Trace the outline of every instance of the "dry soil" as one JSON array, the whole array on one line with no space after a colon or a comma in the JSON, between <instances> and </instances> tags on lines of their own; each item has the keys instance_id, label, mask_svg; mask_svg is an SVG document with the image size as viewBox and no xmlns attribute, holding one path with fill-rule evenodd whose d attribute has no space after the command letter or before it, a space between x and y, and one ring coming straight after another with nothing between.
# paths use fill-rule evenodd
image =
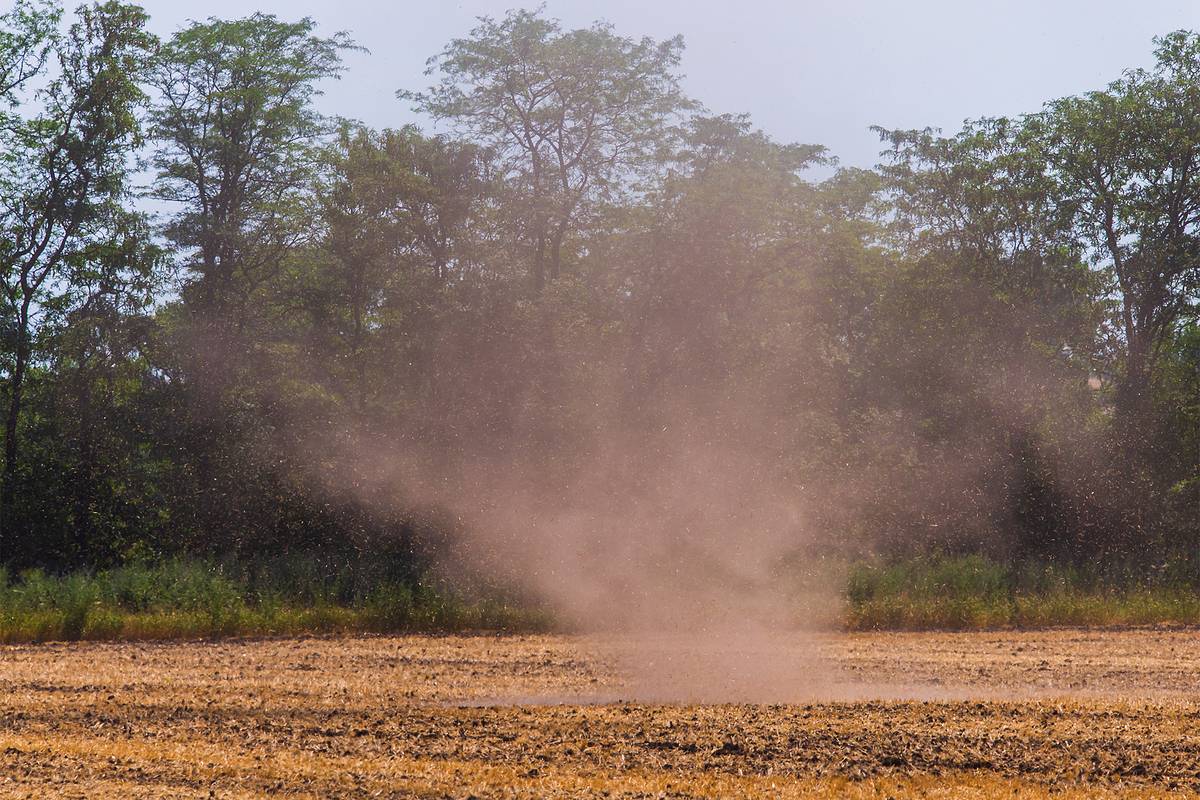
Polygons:
<instances>
[{"instance_id":1,"label":"dry soil","mask_svg":"<svg viewBox=\"0 0 1200 800\"><path fill-rule=\"evenodd\" d=\"M0 647L0 796L105 798L250 797L833 797L1156 796L1200 791L1200 631L1136 630L826 635L784 640L742 662L721 651L689 652L669 642L631 644L621 639L547 636L414 636L155 644L61 644Z\"/></svg>"}]
</instances>

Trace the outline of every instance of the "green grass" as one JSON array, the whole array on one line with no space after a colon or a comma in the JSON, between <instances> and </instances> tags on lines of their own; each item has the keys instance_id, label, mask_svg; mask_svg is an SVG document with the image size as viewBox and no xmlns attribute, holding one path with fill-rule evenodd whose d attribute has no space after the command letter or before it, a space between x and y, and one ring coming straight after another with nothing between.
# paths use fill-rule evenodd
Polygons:
<instances>
[{"instance_id":1,"label":"green grass","mask_svg":"<svg viewBox=\"0 0 1200 800\"><path fill-rule=\"evenodd\" d=\"M1016 569L976 556L934 557L884 564L858 564L850 569L846 582L845 627L854 630L890 629L895 630L1020 628L1067 626L1200 625L1200 591L1194 581L1175 572L1140 578L1088 575L1074 569L1044 565L1028 565Z\"/></svg>"},{"instance_id":2,"label":"green grass","mask_svg":"<svg viewBox=\"0 0 1200 800\"><path fill-rule=\"evenodd\" d=\"M143 640L335 633L449 632L473 630L542 631L556 627L552 614L495 589L460 592L436 582L391 572L380 562L324 564L308 555L245 564L234 562L171 561L55 576L32 570L13 577L0 568L0 643L64 640ZM1185 569L1159 570L1152 579L1090 574L1051 565L1006 566L979 556L932 557L883 563L858 563L845 570L842 624L849 630L979 629L1017 627L1157 625L1162 624L1200 625L1200 581Z\"/></svg>"},{"instance_id":3,"label":"green grass","mask_svg":"<svg viewBox=\"0 0 1200 800\"><path fill-rule=\"evenodd\" d=\"M13 578L0 569L0 643L64 640L144 640L322 633L491 630L533 631L547 629L552 623L548 613L510 600L495 592L467 597L436 584L417 581L382 580L368 588L362 581L350 580L345 572L326 573L316 570L297 580L297 563L246 573L227 565L192 561L174 561L153 565L136 565L98 572L51 576L32 570Z\"/></svg>"}]
</instances>

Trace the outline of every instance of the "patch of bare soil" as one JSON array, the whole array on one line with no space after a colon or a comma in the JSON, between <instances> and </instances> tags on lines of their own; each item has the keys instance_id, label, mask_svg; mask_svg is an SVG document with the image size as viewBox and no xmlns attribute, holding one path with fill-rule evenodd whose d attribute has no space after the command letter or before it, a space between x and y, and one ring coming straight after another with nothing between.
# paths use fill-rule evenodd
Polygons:
<instances>
[{"instance_id":1,"label":"patch of bare soil","mask_svg":"<svg viewBox=\"0 0 1200 800\"><path fill-rule=\"evenodd\" d=\"M704 656L654 654L655 669L647 673L620 641L548 636L398 637L248 641L177 644L76 644L0 647L0 797L158 798L193 797L515 797L996 796L1156 796L1200 790L1200 636L1196 631L1147 631L934 634L862 634L797 638L773 648L769 681L790 670L812 680L789 680L787 703L682 703L720 699L721 680L697 686L684 673ZM755 687L734 680L736 691L752 694ZM713 662L737 672L738 662ZM674 692L671 674L684 675Z\"/></svg>"}]
</instances>

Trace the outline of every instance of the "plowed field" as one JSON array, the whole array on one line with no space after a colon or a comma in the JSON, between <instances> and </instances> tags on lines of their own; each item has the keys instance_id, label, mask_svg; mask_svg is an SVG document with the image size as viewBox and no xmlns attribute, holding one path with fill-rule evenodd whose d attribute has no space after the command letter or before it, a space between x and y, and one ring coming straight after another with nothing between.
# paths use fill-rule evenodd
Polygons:
<instances>
[{"instance_id":1,"label":"plowed field","mask_svg":"<svg viewBox=\"0 0 1200 800\"><path fill-rule=\"evenodd\" d=\"M747 671L723 654L682 652L669 643L628 656L629 646L618 640L544 636L382 637L171 644L90 644L11 646L0 649L0 797L158 798L195 797L829 797L1157 796L1200 791L1200 632L1135 630L821 636L771 644L770 671Z\"/></svg>"}]
</instances>

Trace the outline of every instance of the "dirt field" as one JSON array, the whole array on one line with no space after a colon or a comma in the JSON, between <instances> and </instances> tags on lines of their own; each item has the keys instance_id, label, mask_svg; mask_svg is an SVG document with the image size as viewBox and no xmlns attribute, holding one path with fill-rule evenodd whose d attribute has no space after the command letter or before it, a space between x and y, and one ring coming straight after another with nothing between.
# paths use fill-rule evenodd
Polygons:
<instances>
[{"instance_id":1,"label":"dirt field","mask_svg":"<svg viewBox=\"0 0 1200 800\"><path fill-rule=\"evenodd\" d=\"M780 652L792 652L802 681L786 684L791 704L694 704L651 702L672 697L670 674L697 667L693 654L653 659L653 670L630 665L622 642L556 637L423 637L168 644L10 646L0 650L0 796L7 797L666 797L832 797L1153 796L1194 793L1200 783L1200 633L1194 631L868 634L783 642L773 671L788 672ZM698 695L723 692L719 681L684 687Z\"/></svg>"}]
</instances>

